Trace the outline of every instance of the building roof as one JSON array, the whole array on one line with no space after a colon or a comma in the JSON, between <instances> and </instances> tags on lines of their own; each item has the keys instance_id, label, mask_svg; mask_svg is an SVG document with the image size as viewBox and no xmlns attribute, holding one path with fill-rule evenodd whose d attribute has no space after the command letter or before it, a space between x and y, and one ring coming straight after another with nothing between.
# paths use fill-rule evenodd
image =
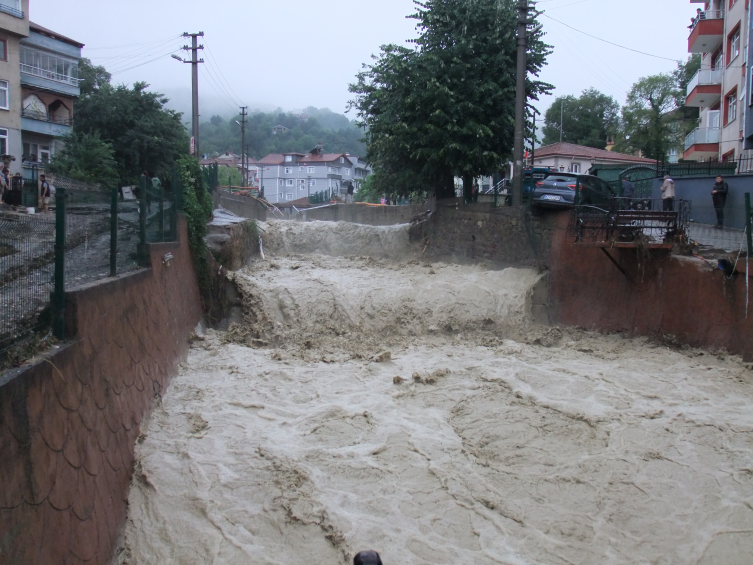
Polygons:
<instances>
[{"instance_id":1,"label":"building roof","mask_svg":"<svg viewBox=\"0 0 753 565\"><path fill-rule=\"evenodd\" d=\"M554 156L571 157L577 157L589 159L592 158L602 161L629 162L640 163L657 163L654 160L627 154L568 143L562 142L538 148L535 151L535 159Z\"/></svg>"},{"instance_id":2,"label":"building roof","mask_svg":"<svg viewBox=\"0 0 753 565\"><path fill-rule=\"evenodd\" d=\"M29 21L30 30L46 35L54 39L67 43L76 47L80 48L84 47L84 44L72 39L62 35L49 29Z\"/></svg>"},{"instance_id":3,"label":"building roof","mask_svg":"<svg viewBox=\"0 0 753 565\"><path fill-rule=\"evenodd\" d=\"M350 156L346 154L343 153L339 154L331 154L315 155L309 154L305 155L299 159L299 163L332 162L338 161L342 157L348 160L348 162L352 164L350 160Z\"/></svg>"},{"instance_id":4,"label":"building roof","mask_svg":"<svg viewBox=\"0 0 753 565\"><path fill-rule=\"evenodd\" d=\"M255 161L251 161L252 164L265 165L279 165L284 163L284 154L270 154L259 160Z\"/></svg>"}]
</instances>

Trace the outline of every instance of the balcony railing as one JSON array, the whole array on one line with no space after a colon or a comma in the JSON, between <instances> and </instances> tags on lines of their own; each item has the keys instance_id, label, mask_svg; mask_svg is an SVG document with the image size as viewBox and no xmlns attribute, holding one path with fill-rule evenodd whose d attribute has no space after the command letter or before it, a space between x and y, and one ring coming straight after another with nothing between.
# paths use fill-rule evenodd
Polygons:
<instances>
[{"instance_id":1,"label":"balcony railing","mask_svg":"<svg viewBox=\"0 0 753 565\"><path fill-rule=\"evenodd\" d=\"M725 10L707 10L701 12L693 21L690 27L691 31L698 25L699 21L706 20L720 19L724 19Z\"/></svg>"},{"instance_id":2,"label":"balcony railing","mask_svg":"<svg viewBox=\"0 0 753 565\"><path fill-rule=\"evenodd\" d=\"M685 150L696 144L706 144L719 143L720 141L721 128L697 128L686 136L684 146Z\"/></svg>"},{"instance_id":3,"label":"balcony railing","mask_svg":"<svg viewBox=\"0 0 753 565\"><path fill-rule=\"evenodd\" d=\"M0 2L0 11L11 15L18 18L23 19L25 18L25 13L22 11L10 6Z\"/></svg>"},{"instance_id":4,"label":"balcony railing","mask_svg":"<svg viewBox=\"0 0 753 565\"><path fill-rule=\"evenodd\" d=\"M715 70L705 69L707 70L699 70L690 81L687 87L687 95L689 96L693 90L695 88L700 85L721 85L723 72L721 69Z\"/></svg>"},{"instance_id":5,"label":"balcony railing","mask_svg":"<svg viewBox=\"0 0 753 565\"><path fill-rule=\"evenodd\" d=\"M63 118L52 115L48 113L44 113L31 111L27 110L22 110L22 117L66 126L73 126L73 118Z\"/></svg>"},{"instance_id":6,"label":"balcony railing","mask_svg":"<svg viewBox=\"0 0 753 565\"><path fill-rule=\"evenodd\" d=\"M20 66L21 73L22 73L47 79L76 87L78 87L81 79L61 74L21 63Z\"/></svg>"}]
</instances>

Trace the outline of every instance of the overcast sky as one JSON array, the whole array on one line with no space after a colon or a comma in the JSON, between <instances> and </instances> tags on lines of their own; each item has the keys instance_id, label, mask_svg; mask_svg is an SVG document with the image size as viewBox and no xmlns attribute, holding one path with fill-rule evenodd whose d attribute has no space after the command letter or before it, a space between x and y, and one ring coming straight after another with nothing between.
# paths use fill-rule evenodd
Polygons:
<instances>
[{"instance_id":1,"label":"overcast sky","mask_svg":"<svg viewBox=\"0 0 753 565\"><path fill-rule=\"evenodd\" d=\"M115 82L147 81L153 88L169 95L181 109L190 106L190 67L169 57L187 42L178 36L184 32L205 32L203 59L200 80L202 115L207 120L212 113L231 114L241 103L253 108L296 110L308 106L325 107L343 113L350 97L347 87L361 67L385 43L400 43L415 36L414 21L404 17L413 11L413 0L220 0L212 2L205 0L132 0L127 3L104 0L78 0L64 10L58 0L30 0L31 20L86 44L82 54L113 72ZM556 86L555 95L576 94L592 86L623 103L632 83L643 76L674 70L676 60L687 58L688 24L698 5L685 0L539 0L538 7L548 14L540 18L554 51L541 78ZM672 60L641 55L589 37L574 29L635 49ZM554 96L542 99L540 110L546 110Z\"/></svg>"}]
</instances>

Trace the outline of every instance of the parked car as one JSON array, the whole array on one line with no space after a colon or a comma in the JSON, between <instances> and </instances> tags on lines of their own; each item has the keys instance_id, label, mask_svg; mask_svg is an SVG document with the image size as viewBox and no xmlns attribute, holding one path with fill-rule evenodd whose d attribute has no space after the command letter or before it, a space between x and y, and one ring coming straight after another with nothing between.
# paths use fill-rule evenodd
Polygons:
<instances>
[{"instance_id":1,"label":"parked car","mask_svg":"<svg viewBox=\"0 0 753 565\"><path fill-rule=\"evenodd\" d=\"M603 180L595 176L583 174L554 172L536 183L533 194L532 203L541 207L560 208L573 207L577 191L579 194L579 204L599 206L606 206L613 197L617 196L614 190Z\"/></svg>"}]
</instances>

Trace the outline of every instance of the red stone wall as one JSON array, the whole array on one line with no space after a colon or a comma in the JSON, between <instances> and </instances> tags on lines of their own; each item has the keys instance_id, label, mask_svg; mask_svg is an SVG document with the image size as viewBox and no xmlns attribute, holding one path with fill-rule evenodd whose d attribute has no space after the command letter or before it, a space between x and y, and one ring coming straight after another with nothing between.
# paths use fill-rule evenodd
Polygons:
<instances>
[{"instance_id":1,"label":"red stone wall","mask_svg":"<svg viewBox=\"0 0 753 565\"><path fill-rule=\"evenodd\" d=\"M74 342L34 366L0 377L0 565L107 564L125 517L129 483L132 475L134 446L141 422L188 352L188 337L201 316L200 299L187 242L186 221L180 217L180 243L151 244L151 268L67 292L66 323ZM162 265L162 257L170 251L174 257L169 266Z\"/></svg>"},{"instance_id":2,"label":"red stone wall","mask_svg":"<svg viewBox=\"0 0 753 565\"><path fill-rule=\"evenodd\" d=\"M678 342L701 348L722 348L732 353L742 355L746 361L753 360L753 295L747 319L746 315L745 260L738 264L738 273L728 280L720 270L698 258L675 256L653 250L648 257L638 255L634 249L608 250L628 275L622 274L601 249L576 247L565 231L570 214L562 212L557 219L550 258L550 318L557 323L601 331L625 331L630 336L671 334Z\"/></svg>"}]
</instances>

